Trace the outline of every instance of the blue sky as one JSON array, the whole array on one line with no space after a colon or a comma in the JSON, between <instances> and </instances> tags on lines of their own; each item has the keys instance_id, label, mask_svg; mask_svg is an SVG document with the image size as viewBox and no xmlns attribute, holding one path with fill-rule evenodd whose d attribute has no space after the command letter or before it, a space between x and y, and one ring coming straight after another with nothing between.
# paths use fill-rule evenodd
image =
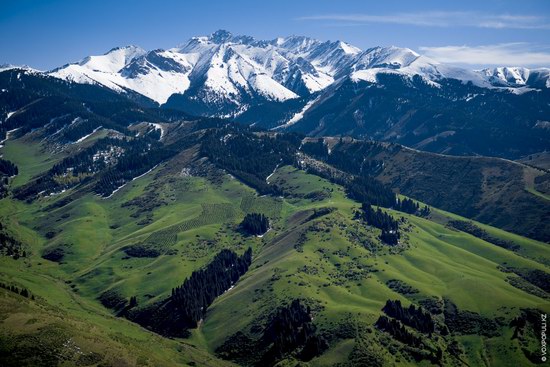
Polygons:
<instances>
[{"instance_id":1,"label":"blue sky","mask_svg":"<svg viewBox=\"0 0 550 367\"><path fill-rule=\"evenodd\" d=\"M246 34L261 39L267 39L294 34L310 36L323 40L343 40L363 49L378 45L393 45L407 47L439 60L477 67L481 65L501 65L550 66L550 0L481 0L443 1L345 0L211 1L181 0L177 1L55 0L0 0L0 63L26 64L41 69L48 69L78 60L88 55L101 54L113 47L134 44L146 49L169 48L182 43L192 36L209 34L218 29L226 29L235 34Z\"/></svg>"}]
</instances>

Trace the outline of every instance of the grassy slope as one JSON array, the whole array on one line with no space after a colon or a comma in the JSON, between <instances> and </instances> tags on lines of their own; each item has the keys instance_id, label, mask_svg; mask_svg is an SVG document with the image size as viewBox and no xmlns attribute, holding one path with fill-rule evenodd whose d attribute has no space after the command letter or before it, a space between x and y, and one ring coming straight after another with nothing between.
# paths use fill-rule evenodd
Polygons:
<instances>
[{"instance_id":1,"label":"grassy slope","mask_svg":"<svg viewBox=\"0 0 550 367\"><path fill-rule=\"evenodd\" d=\"M125 320L115 317L96 300L98 294L124 278L136 288L147 284L141 277L131 278L142 271L129 272L127 264L103 265L104 259L109 259L113 253L112 244L115 239L135 232L137 226L128 220L128 212L121 209L119 200L139 194L151 180L151 175L130 184L120 192L120 197L106 200L90 195L73 202L69 207L46 212L42 211L52 200L45 200L29 205L8 199L1 200L0 218L27 246L30 258L16 260L0 257L0 281L29 289L37 298L36 303L7 291L0 289L0 318L3 322L1 337L6 346L15 344L22 348L21 353L36 354L44 360L71 364L80 363L80 350L85 354L96 353L101 356L101 363L108 365L186 365L191 362L197 365L212 366L232 365L183 342L164 339ZM4 153L7 158L17 162L22 176L12 184L18 185L50 167L53 163L41 160L39 150L27 150L28 155L22 154L23 142L10 141ZM42 259L40 255L45 248L69 243L71 251L62 265ZM174 285L191 272L192 268L172 265L171 269L183 271L181 275L175 274ZM153 264L147 264L161 274L173 275L170 270ZM88 273L93 270L92 282L79 282L80 275ZM109 229L110 225L120 220L126 225L116 230ZM48 241L44 237L44 233L49 231L59 232L54 238ZM32 350L32 342L38 340L47 347ZM160 287L154 280L151 288L166 292L170 288ZM27 360L28 365L36 365L38 360ZM70 214L70 218L61 218L66 213ZM67 343L71 339L75 344Z\"/></svg>"},{"instance_id":2,"label":"grassy slope","mask_svg":"<svg viewBox=\"0 0 550 367\"><path fill-rule=\"evenodd\" d=\"M450 298L461 309L478 312L488 317L509 316L522 306L550 311L548 302L513 287L505 281L506 275L496 268L505 261L511 266L547 269L544 265L530 259L549 255L544 244L486 226L492 234L507 237L521 244L524 257L465 234L444 227L445 218L457 216L440 211L432 221L394 212L395 216L404 216L410 225L405 241L407 245L397 251L383 246L372 252L362 245L365 238L376 244L377 230L367 229L351 218L358 204L347 199L342 189L324 180L289 167L280 168L270 180L284 186L288 195L286 199L258 198L250 188L227 176L218 183L199 177L180 177L179 172L188 162L175 160L126 186L108 200L88 195L61 209L45 212L41 210L52 201L48 200L29 205L4 199L0 208L0 216L30 248L32 256L25 260L1 259L0 281L26 286L41 299L36 305L28 301L22 310L16 307L12 295L8 294L1 298L5 329L14 334L34 335L26 320L10 321L19 314L30 315L46 325L61 325L64 335L79 340L83 350L105 350L104 358L114 363L117 356L132 366L146 358L152 364L170 365L193 360L205 365L218 365L224 363L208 357L203 350L211 352L229 336L263 318L279 304L293 298L304 297L313 300L319 308L314 321L322 329L331 330L338 323L373 324L387 299L408 300L385 285L388 279L401 279L421 291L417 298L433 296ZM98 294L112 288L126 298L136 294L141 305L166 295L194 270L207 263L218 250L225 247L241 252L249 246L255 250L252 270L232 289L217 299L200 328L185 343L162 339L126 321L116 318L97 301ZM177 241L169 246L173 254L153 258L127 258L121 250L124 246L141 242L151 233L202 215L203 203L228 205L218 208L233 208L214 218L204 218L204 225L177 233ZM471 365L478 365L482 354L493 366L522 365L528 363L522 355L507 349L511 343L504 337L490 339L468 336L463 338L467 348L467 358ZM262 238L243 237L234 230L245 212L263 211L271 218L274 229ZM152 210L152 222L138 226L139 218L132 218L133 209L120 205L151 190L166 203ZM21 159L20 149L6 149L3 154L17 162L22 173L19 184L49 166L37 157ZM312 361L310 365L327 365L343 360L355 344L354 339L346 339L334 346L324 355ZM61 265L39 258L43 248L67 244L70 251ZM310 209L329 206L339 209L327 216L305 223ZM330 192L330 196L320 201L306 200L305 195L314 191ZM82 331L90 328L98 333L90 336L97 344L87 341ZM47 241L43 235L52 230L57 233L53 239ZM38 309L41 304L52 309L46 313ZM350 273L357 275L351 280L347 277Z\"/></svg>"},{"instance_id":3,"label":"grassy slope","mask_svg":"<svg viewBox=\"0 0 550 367\"><path fill-rule=\"evenodd\" d=\"M13 180L11 184L15 187L22 185L38 174L45 171L53 166L61 157L49 154L45 154L44 149L40 145L31 143L24 138L20 139L4 141L5 146L2 149L2 155L16 164L19 168L19 174Z\"/></svg>"},{"instance_id":4,"label":"grassy slope","mask_svg":"<svg viewBox=\"0 0 550 367\"><path fill-rule=\"evenodd\" d=\"M337 322L352 317L360 322L374 323L387 299L406 299L388 288L384 282L390 279L400 279L420 290L421 297L433 296L450 298L461 309L473 311L489 317L502 316L521 307L549 310L548 302L513 287L505 281L506 275L498 270L497 266L504 261L513 266L546 269L543 265L517 255L464 233L450 230L442 225L425 219L393 212L397 216L404 216L412 226L412 231L408 233L409 248L399 255L390 254L387 249L375 255L347 237L356 225L351 219L351 210L356 204L344 198L340 190L323 203L308 203L300 199L290 204L288 214L310 207L322 205L337 206L340 210L323 219L318 220L320 228L329 228L328 232L309 232L301 254L294 249L297 239L294 233L300 231L304 226L291 227L287 237L266 239L264 249L255 260L256 264L266 264L247 274L238 286L218 299L210 310L205 323L199 332L201 340L208 340L211 351L221 344L225 338L257 319L273 304L296 297L303 297L315 300L324 307L316 317L316 324L329 330ZM480 362L476 356L488 352L491 365L514 366L527 363L524 357L511 351L497 355L494 350L508 344L507 340L490 340L493 345L488 351L481 337L470 338L468 358L475 366ZM276 172L274 180L284 179L303 190L331 184L287 167ZM341 281L341 269L352 269L356 264L375 267L379 271L368 274L360 281ZM313 361L311 365L330 365L336 354L334 350ZM307 274L299 270L305 266L317 269L317 274ZM535 247L541 244L522 238L524 243ZM349 342L334 347L349 350ZM317 251L321 248L325 250L324 256ZM267 296L258 297L261 292Z\"/></svg>"}]
</instances>

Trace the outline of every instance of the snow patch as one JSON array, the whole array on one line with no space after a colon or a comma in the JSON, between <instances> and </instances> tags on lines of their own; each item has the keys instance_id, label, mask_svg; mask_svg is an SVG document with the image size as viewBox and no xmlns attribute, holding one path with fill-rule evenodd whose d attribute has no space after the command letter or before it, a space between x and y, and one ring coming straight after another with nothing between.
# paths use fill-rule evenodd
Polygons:
<instances>
[{"instance_id":1,"label":"snow patch","mask_svg":"<svg viewBox=\"0 0 550 367\"><path fill-rule=\"evenodd\" d=\"M146 175L155 169L158 165L155 165L155 166L146 172L139 176L133 178L132 181L134 181Z\"/></svg>"},{"instance_id":2,"label":"snow patch","mask_svg":"<svg viewBox=\"0 0 550 367\"><path fill-rule=\"evenodd\" d=\"M318 97L313 100L307 102L303 108L299 112L295 113L293 117L284 124L271 129L274 130L279 129L283 129L293 125L298 122L302 119L306 111L307 111L321 98L319 97Z\"/></svg>"},{"instance_id":3,"label":"snow patch","mask_svg":"<svg viewBox=\"0 0 550 367\"><path fill-rule=\"evenodd\" d=\"M165 134L165 129L158 123L149 123L149 125L154 127L156 130L160 130L161 131L161 135L159 141L160 139L161 141Z\"/></svg>"},{"instance_id":4,"label":"snow patch","mask_svg":"<svg viewBox=\"0 0 550 367\"><path fill-rule=\"evenodd\" d=\"M90 133L80 138L76 141L74 143L76 144L81 142L85 140L90 136L92 135L100 129L103 127L101 126L99 126Z\"/></svg>"}]
</instances>

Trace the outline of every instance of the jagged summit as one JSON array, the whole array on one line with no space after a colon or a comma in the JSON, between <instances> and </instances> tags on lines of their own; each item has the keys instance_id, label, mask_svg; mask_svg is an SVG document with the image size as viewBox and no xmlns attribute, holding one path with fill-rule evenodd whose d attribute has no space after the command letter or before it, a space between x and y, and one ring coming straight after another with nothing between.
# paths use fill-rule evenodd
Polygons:
<instances>
[{"instance_id":1,"label":"jagged summit","mask_svg":"<svg viewBox=\"0 0 550 367\"><path fill-rule=\"evenodd\" d=\"M190 112L223 116L235 116L260 103L269 102L283 102L294 99L307 98L324 90L338 80L348 78L355 82L377 83L380 74L397 74L409 79L417 75L436 87L441 79L450 78L488 88L549 87L548 69L529 70L525 68L499 68L474 71L440 63L410 49L395 46L370 48L364 51L343 41L320 41L306 36L294 35L267 40L258 40L248 35L235 35L226 30L220 29L207 36L193 37L183 44L172 49L148 51L136 46L117 47L100 56L89 56L76 63L68 64L50 72L52 76L81 83L101 84L120 93L130 90L143 95L161 104L168 103L171 97L187 107Z\"/></svg>"}]
</instances>

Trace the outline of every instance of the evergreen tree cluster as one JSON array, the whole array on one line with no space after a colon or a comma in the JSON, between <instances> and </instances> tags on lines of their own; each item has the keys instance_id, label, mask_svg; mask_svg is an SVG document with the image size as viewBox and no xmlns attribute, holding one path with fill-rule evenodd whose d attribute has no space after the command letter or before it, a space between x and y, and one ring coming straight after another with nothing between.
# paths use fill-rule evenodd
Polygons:
<instances>
[{"instance_id":1,"label":"evergreen tree cluster","mask_svg":"<svg viewBox=\"0 0 550 367\"><path fill-rule=\"evenodd\" d=\"M324 138L320 138L314 142L307 142L302 145L301 150L305 153L311 156L321 160L326 161L329 157L328 147L324 142Z\"/></svg>"},{"instance_id":2,"label":"evergreen tree cluster","mask_svg":"<svg viewBox=\"0 0 550 367\"><path fill-rule=\"evenodd\" d=\"M20 295L26 298L29 298L33 300L35 299L34 295L33 295L25 288L19 288L13 285L9 285L0 282L0 288L2 288L8 290L12 292Z\"/></svg>"},{"instance_id":3,"label":"evergreen tree cluster","mask_svg":"<svg viewBox=\"0 0 550 367\"><path fill-rule=\"evenodd\" d=\"M16 260L22 257L26 257L27 255L22 243L7 232L6 229L2 223L0 223L0 255L9 256Z\"/></svg>"},{"instance_id":4,"label":"evergreen tree cluster","mask_svg":"<svg viewBox=\"0 0 550 367\"><path fill-rule=\"evenodd\" d=\"M393 300L388 300L382 310L389 316L401 321L405 325L412 327L421 332L427 334L432 334L435 330L435 323L431 315L427 312L423 311L420 307L415 307L412 303L408 308L404 308L399 300L391 301Z\"/></svg>"},{"instance_id":5,"label":"evergreen tree cluster","mask_svg":"<svg viewBox=\"0 0 550 367\"><path fill-rule=\"evenodd\" d=\"M226 248L217 254L211 262L203 269L196 271L179 287L172 289L171 295L166 299L148 308L140 310L132 310L126 314L128 318L164 336L179 337L186 336L189 328L196 328L199 321L204 317L207 309L217 297L233 286L248 269L252 260L252 251L250 247L241 257Z\"/></svg>"},{"instance_id":6,"label":"evergreen tree cluster","mask_svg":"<svg viewBox=\"0 0 550 367\"><path fill-rule=\"evenodd\" d=\"M390 208L393 206L396 201L396 195L391 189L373 178L369 177L357 177L345 186L349 197L359 202L368 202L374 205Z\"/></svg>"},{"instance_id":7,"label":"evergreen tree cluster","mask_svg":"<svg viewBox=\"0 0 550 367\"><path fill-rule=\"evenodd\" d=\"M430 211L429 207L426 205L421 208L419 204L408 198L404 198L403 200L397 198L397 201L393 208L396 210L404 212L410 214L419 215L417 216L425 217L429 215Z\"/></svg>"},{"instance_id":8,"label":"evergreen tree cluster","mask_svg":"<svg viewBox=\"0 0 550 367\"><path fill-rule=\"evenodd\" d=\"M342 138L339 143L334 146L329 155L327 145L324 143L322 137L315 142L309 142L302 145L302 151L316 158L326 162L339 169L357 176L364 177L373 176L382 172L384 166L382 160L376 159L377 155L385 150L382 144L373 142L365 142L361 144L345 144Z\"/></svg>"},{"instance_id":9,"label":"evergreen tree cluster","mask_svg":"<svg viewBox=\"0 0 550 367\"><path fill-rule=\"evenodd\" d=\"M400 233L397 231L389 230L382 230L380 237L380 239L382 242L387 244L391 246L395 246L398 245L400 237Z\"/></svg>"},{"instance_id":10,"label":"evergreen tree cluster","mask_svg":"<svg viewBox=\"0 0 550 367\"><path fill-rule=\"evenodd\" d=\"M251 213L246 215L240 225L246 232L252 235L261 235L265 233L269 228L269 221L267 217L263 214L259 213Z\"/></svg>"},{"instance_id":11,"label":"evergreen tree cluster","mask_svg":"<svg viewBox=\"0 0 550 367\"><path fill-rule=\"evenodd\" d=\"M339 176L334 176L326 171L317 169L313 167L308 167L307 172L326 179L333 183L341 186L345 188L349 198L361 202L369 202L374 205L391 208L396 203L396 196L391 189L375 179L371 177L366 177L352 176L352 179Z\"/></svg>"},{"instance_id":12,"label":"evergreen tree cluster","mask_svg":"<svg viewBox=\"0 0 550 367\"><path fill-rule=\"evenodd\" d=\"M11 161L0 158L0 176L7 176L9 177L14 176L18 174L18 167L12 162Z\"/></svg>"},{"instance_id":13,"label":"evergreen tree cluster","mask_svg":"<svg viewBox=\"0 0 550 367\"><path fill-rule=\"evenodd\" d=\"M224 359L234 361L240 365L247 366L269 367L275 365L281 360L290 356L302 361L308 361L324 352L328 348L328 344L324 337L318 334L315 326L312 321L310 308L297 299L288 304L277 309L263 329L259 338L252 338L240 331L230 337L216 350L216 354Z\"/></svg>"},{"instance_id":14,"label":"evergreen tree cluster","mask_svg":"<svg viewBox=\"0 0 550 367\"><path fill-rule=\"evenodd\" d=\"M265 366L272 365L286 355L294 351L298 350L297 355L302 361L307 361L320 354L328 348L328 344L324 338L316 334L316 328L311 319L311 311L309 307L304 305L297 298L287 306L279 309L265 328L261 341L265 345L271 345L271 347L263 356L262 360L259 365Z\"/></svg>"},{"instance_id":15,"label":"evergreen tree cluster","mask_svg":"<svg viewBox=\"0 0 550 367\"><path fill-rule=\"evenodd\" d=\"M398 221L394 220L392 216L386 213L379 208L375 210L367 203L363 203L359 217L368 223L366 224L373 226L382 230L380 238L383 242L389 245L397 245L400 237Z\"/></svg>"},{"instance_id":16,"label":"evergreen tree cluster","mask_svg":"<svg viewBox=\"0 0 550 367\"><path fill-rule=\"evenodd\" d=\"M403 343L412 347L420 347L422 343L421 339L408 330L406 328L399 320L395 319L383 315L380 316L375 325L379 330L384 331L390 334L397 340Z\"/></svg>"}]
</instances>

